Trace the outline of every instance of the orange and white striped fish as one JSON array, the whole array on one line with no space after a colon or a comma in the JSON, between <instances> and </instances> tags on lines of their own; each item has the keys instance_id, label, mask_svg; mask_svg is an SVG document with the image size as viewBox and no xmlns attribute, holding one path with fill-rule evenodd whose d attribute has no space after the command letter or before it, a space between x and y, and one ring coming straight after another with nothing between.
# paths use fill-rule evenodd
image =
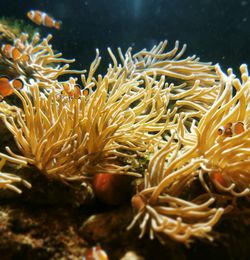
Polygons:
<instances>
[{"instance_id":1,"label":"orange and white striped fish","mask_svg":"<svg viewBox=\"0 0 250 260\"><path fill-rule=\"evenodd\" d=\"M90 248L87 249L84 256L83 256L82 260L109 260L108 256L104 250L102 249L100 245L97 245L97 246Z\"/></svg>"},{"instance_id":2,"label":"orange and white striped fish","mask_svg":"<svg viewBox=\"0 0 250 260\"><path fill-rule=\"evenodd\" d=\"M63 22L56 20L50 16L46 13L38 10L32 10L28 12L27 13L27 17L32 21L38 25L42 25L48 27L52 27L60 30L61 24Z\"/></svg>"},{"instance_id":3,"label":"orange and white striped fish","mask_svg":"<svg viewBox=\"0 0 250 260\"><path fill-rule=\"evenodd\" d=\"M11 59L14 61L21 60L27 61L29 58L30 57L26 54L22 54L22 53L19 49L14 46L13 46L10 44L3 44L1 48L2 53L3 53L6 58Z\"/></svg>"},{"instance_id":4,"label":"orange and white striped fish","mask_svg":"<svg viewBox=\"0 0 250 260\"><path fill-rule=\"evenodd\" d=\"M226 137L231 137L235 135L239 134L245 131L245 127L243 122L239 122L233 123L229 122L223 126L219 127L218 131L218 135Z\"/></svg>"},{"instance_id":5,"label":"orange and white striped fish","mask_svg":"<svg viewBox=\"0 0 250 260\"><path fill-rule=\"evenodd\" d=\"M88 88L84 88L82 91L82 95L86 97L90 94L90 89Z\"/></svg>"},{"instance_id":6,"label":"orange and white striped fish","mask_svg":"<svg viewBox=\"0 0 250 260\"><path fill-rule=\"evenodd\" d=\"M212 172L211 175L210 175L213 181L220 184L222 186L227 187L227 183L223 176L221 172Z\"/></svg>"},{"instance_id":7,"label":"orange and white striped fish","mask_svg":"<svg viewBox=\"0 0 250 260\"><path fill-rule=\"evenodd\" d=\"M12 95L14 92L14 88L18 90L20 90L23 86L24 84L22 80L18 78L11 80L6 76L0 76L0 99L4 98L4 97Z\"/></svg>"},{"instance_id":8,"label":"orange and white striped fish","mask_svg":"<svg viewBox=\"0 0 250 260\"><path fill-rule=\"evenodd\" d=\"M68 83L63 83L63 94L65 94L72 98L73 98L77 99L81 97L81 89L79 85L77 84L73 84L75 85Z\"/></svg>"}]
</instances>

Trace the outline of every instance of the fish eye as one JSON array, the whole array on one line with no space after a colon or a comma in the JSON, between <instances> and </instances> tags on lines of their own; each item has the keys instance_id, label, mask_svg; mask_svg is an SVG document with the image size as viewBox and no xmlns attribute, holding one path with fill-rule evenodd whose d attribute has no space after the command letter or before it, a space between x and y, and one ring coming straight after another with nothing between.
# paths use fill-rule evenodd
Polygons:
<instances>
[{"instance_id":1,"label":"fish eye","mask_svg":"<svg viewBox=\"0 0 250 260\"><path fill-rule=\"evenodd\" d=\"M218 135L222 135L224 132L224 127L220 127L217 132L218 132Z\"/></svg>"}]
</instances>

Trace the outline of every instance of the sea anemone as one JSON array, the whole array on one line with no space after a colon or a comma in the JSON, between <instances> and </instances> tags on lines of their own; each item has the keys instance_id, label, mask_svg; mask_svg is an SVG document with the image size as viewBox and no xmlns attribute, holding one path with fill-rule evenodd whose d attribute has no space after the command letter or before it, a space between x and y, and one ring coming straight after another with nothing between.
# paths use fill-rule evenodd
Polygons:
<instances>
[{"instance_id":1,"label":"sea anemone","mask_svg":"<svg viewBox=\"0 0 250 260\"><path fill-rule=\"evenodd\" d=\"M200 173L200 179L207 191L211 191L209 187L205 182L204 175L208 175L210 180L213 182L218 190L223 192L230 193L234 196L244 196L249 195L250 183L250 170L249 143L250 139L249 120L249 93L250 81L246 65L240 66L241 74L241 81L237 79L229 68L228 75L224 74L218 65L216 68L217 72L220 77L220 92L214 103L197 124L193 123L190 132L185 128L183 123L184 119L179 122L178 132L180 137L187 146L197 146L192 156L203 158Z\"/></svg>"},{"instance_id":2,"label":"sea anemone","mask_svg":"<svg viewBox=\"0 0 250 260\"><path fill-rule=\"evenodd\" d=\"M118 50L122 65L128 72L128 77L136 77L146 75L149 77L158 77L165 76L165 91L169 92L169 100L170 100L168 108L174 110L179 113L184 112L189 115L190 118L201 118L207 109L212 105L215 100L219 90L217 83L219 78L215 71L215 67L210 63L200 62L198 58L194 55L181 59L186 49L186 45L184 45L179 52L179 42L176 40L175 47L171 50L165 53L168 43L166 40L156 45L150 50L144 49L132 55L132 48L128 49L124 55L120 48ZM113 60L116 58L112 55Z\"/></svg>"},{"instance_id":3,"label":"sea anemone","mask_svg":"<svg viewBox=\"0 0 250 260\"><path fill-rule=\"evenodd\" d=\"M76 61L73 59L69 60L61 57L63 55L60 53L55 53L49 43L53 35L49 35L45 38L41 40L39 33L35 33L30 41L28 34L23 34L18 38L15 39L13 45L20 54L18 58L14 60L10 57L6 56L2 49L0 55L0 64L3 68L6 75L13 77L21 77L28 85L30 79L34 79L41 88L45 88L52 84L56 87L61 88L57 80L60 75L82 73L85 71L69 70L69 63ZM65 64L63 66L60 64Z\"/></svg>"},{"instance_id":4,"label":"sea anemone","mask_svg":"<svg viewBox=\"0 0 250 260\"><path fill-rule=\"evenodd\" d=\"M8 156L4 154L0 153L0 160L1 158L0 165L0 189L10 189L20 194L22 192L19 188L14 185L14 183L21 183L26 186L26 187L31 188L31 184L14 174L3 172L2 173L2 168L3 168L6 162L6 160L12 163L14 163L20 165L25 165L27 164L26 161L21 160Z\"/></svg>"},{"instance_id":5,"label":"sea anemone","mask_svg":"<svg viewBox=\"0 0 250 260\"><path fill-rule=\"evenodd\" d=\"M7 17L1 17L0 20L0 40L6 40L12 42L17 38L21 36L21 34L26 33L30 35L33 35L34 33L39 31L39 29L29 24L26 24L24 20Z\"/></svg>"},{"instance_id":6,"label":"sea anemone","mask_svg":"<svg viewBox=\"0 0 250 260\"><path fill-rule=\"evenodd\" d=\"M135 78L128 81L125 72L121 74L116 72L115 87L109 87L113 84L108 76L98 76L97 80L87 84L88 87L95 87L96 91L90 91L86 97L83 93L79 99L71 98L58 92L54 89L45 93L40 92L38 86L35 82L30 88L31 95L27 94L24 90L15 92L22 102L23 110L19 112L16 121L11 117L1 115L7 127L12 133L23 156L13 154L9 148L6 149L12 156L25 160L29 163L35 165L48 176L70 180L80 179L95 173L111 173L128 174L138 176L137 172L132 169L131 165L126 165L126 160L136 161L138 157L143 157L154 151L156 147L162 147L165 141L161 137L163 132L173 127L174 122L169 122L170 112L166 109L168 102L166 95L162 95L163 80L158 81L145 76L145 81ZM92 76L92 70L90 70L87 80Z\"/></svg>"},{"instance_id":7,"label":"sea anemone","mask_svg":"<svg viewBox=\"0 0 250 260\"><path fill-rule=\"evenodd\" d=\"M215 198L203 194L195 198L189 199L183 198L183 193L192 183L198 174L197 170L203 159L197 158L191 158L192 151L186 151L181 148L181 140L177 143L173 141L175 135L172 135L166 146L153 155L145 175L143 188L132 198L132 205L136 212L136 214L128 229L132 228L139 221L141 231L140 238L148 231L152 240L156 235L163 243L169 237L177 241L187 244L191 242L193 237L209 238L211 241L213 238L209 233L220 218L224 211L223 208L211 208L211 205L215 202Z\"/></svg>"},{"instance_id":8,"label":"sea anemone","mask_svg":"<svg viewBox=\"0 0 250 260\"><path fill-rule=\"evenodd\" d=\"M2 158L33 165L49 178L67 182L76 181L83 183L91 178L96 195L101 200L111 204L119 204L121 199L115 198L116 186L123 185L123 177L129 175L143 179L142 183L132 198L132 205L136 213L129 229L139 222L141 231L140 238L148 231L151 238L157 237L165 243L168 238L188 244L196 237L213 240L212 229L230 205L232 198L243 196L248 197L250 188L249 153L250 132L249 127L249 92L250 82L246 65L241 66L241 82L229 68L228 74L223 73L218 65L214 66L209 63L202 63L194 56L181 59L186 46L178 52L179 42L172 51L165 52L167 41L160 43L149 51L143 50L133 55L130 48L124 55L119 48L120 63L112 51L108 49L112 62L104 75L95 75L101 60L98 50L87 74L81 74L83 88L76 88L77 78L71 77L65 81L59 81L58 76L80 72L67 69L72 61L61 58L61 54L55 54L49 43L50 35L41 41L37 33L30 42L24 34L13 43L25 55L15 61L0 54L0 61L10 73L20 75L25 83L25 88L19 91L13 90L23 105L19 108L9 108L5 102L0 105L0 115L5 125L12 134L22 155L15 154L10 147L5 147L10 156L2 155ZM23 181L18 177L7 174L1 174L3 187L15 188L12 183ZM124 191L123 200L129 191L130 178ZM228 199L221 204L225 194ZM198 190L192 193L194 185Z\"/></svg>"},{"instance_id":9,"label":"sea anemone","mask_svg":"<svg viewBox=\"0 0 250 260\"><path fill-rule=\"evenodd\" d=\"M151 160L145 175L144 185L132 199L132 205L137 213L129 228L139 221L141 230L141 237L148 229L151 237L157 236L165 241L164 236L168 236L176 240L189 243L193 236L213 239L209 233L225 211L222 207L218 207L216 203L221 194L230 194L234 197L248 196L250 188L249 161L249 104L249 92L250 82L246 65L240 67L241 73L241 81L237 79L229 68L227 75L222 72L219 66L216 66L216 71L221 80L218 84L219 92L214 103L204 114L199 121L194 119L189 127L184 124L189 115L181 113L176 131L177 136L172 134L167 145L156 153ZM193 198L184 194L198 178L205 189L200 191L199 195ZM207 181L214 184L214 190ZM229 202L224 202L227 208ZM227 129L222 130L222 126Z\"/></svg>"},{"instance_id":10,"label":"sea anemone","mask_svg":"<svg viewBox=\"0 0 250 260\"><path fill-rule=\"evenodd\" d=\"M1 40L5 39L9 39L13 40L15 37L15 35L10 27L0 21L0 38Z\"/></svg>"},{"instance_id":11,"label":"sea anemone","mask_svg":"<svg viewBox=\"0 0 250 260\"><path fill-rule=\"evenodd\" d=\"M163 41L156 45L149 51L144 49L132 55L132 48L128 49L124 55L121 50L122 49L118 49L119 55L121 60L124 67L126 67L131 77L139 75L143 72L148 76L152 76L156 73L158 75L164 75L167 77L167 81L171 83L171 80L185 82L189 85L193 85L196 80L200 80L201 84L207 86L212 86L217 78L217 76L214 71L214 66L210 63L200 62L198 58L194 55L183 59L180 59L183 55L186 49L186 43L179 52L179 41L176 41L175 46L173 49L167 52L164 52L167 46L168 42L167 41Z\"/></svg>"}]
</instances>

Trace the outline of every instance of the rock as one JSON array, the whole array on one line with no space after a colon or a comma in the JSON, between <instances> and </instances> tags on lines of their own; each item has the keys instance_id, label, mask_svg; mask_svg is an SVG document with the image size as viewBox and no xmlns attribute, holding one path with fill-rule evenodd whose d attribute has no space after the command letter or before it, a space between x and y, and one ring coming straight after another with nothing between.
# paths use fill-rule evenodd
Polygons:
<instances>
[{"instance_id":1,"label":"rock","mask_svg":"<svg viewBox=\"0 0 250 260\"><path fill-rule=\"evenodd\" d=\"M94 192L97 198L101 201L107 204L112 205L118 205L122 204L128 200L130 195L130 184L131 180L130 176L125 175L111 174L102 173L100 174L96 174L93 178L93 186Z\"/></svg>"}]
</instances>

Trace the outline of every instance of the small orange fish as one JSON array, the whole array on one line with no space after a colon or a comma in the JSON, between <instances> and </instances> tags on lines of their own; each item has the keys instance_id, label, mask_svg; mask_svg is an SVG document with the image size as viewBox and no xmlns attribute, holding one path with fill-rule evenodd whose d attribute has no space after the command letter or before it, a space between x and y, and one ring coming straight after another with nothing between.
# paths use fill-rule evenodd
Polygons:
<instances>
[{"instance_id":1,"label":"small orange fish","mask_svg":"<svg viewBox=\"0 0 250 260\"><path fill-rule=\"evenodd\" d=\"M63 83L63 89L62 93L69 96L72 96L72 92L71 87L69 83Z\"/></svg>"},{"instance_id":2,"label":"small orange fish","mask_svg":"<svg viewBox=\"0 0 250 260\"><path fill-rule=\"evenodd\" d=\"M38 25L42 25L48 27L52 27L58 29L60 29L61 25L62 22L56 20L47 14L47 13L36 10L32 10L27 13L27 17L32 21Z\"/></svg>"},{"instance_id":3,"label":"small orange fish","mask_svg":"<svg viewBox=\"0 0 250 260\"><path fill-rule=\"evenodd\" d=\"M9 59L12 59L14 61L20 60L25 61L29 60L29 56L26 54L22 54L19 49L15 47L10 44L3 44L1 48L2 53Z\"/></svg>"},{"instance_id":4,"label":"small orange fish","mask_svg":"<svg viewBox=\"0 0 250 260\"><path fill-rule=\"evenodd\" d=\"M10 79L6 76L0 76L0 95L2 98L8 96L12 95L14 92L14 88L18 90L22 88L23 86L24 85L22 80L17 78L18 79L8 80Z\"/></svg>"},{"instance_id":5,"label":"small orange fish","mask_svg":"<svg viewBox=\"0 0 250 260\"><path fill-rule=\"evenodd\" d=\"M14 61L18 60L21 56L21 52L15 47L9 44L3 44L1 49L2 49L3 54L8 58L13 59Z\"/></svg>"},{"instance_id":6,"label":"small orange fish","mask_svg":"<svg viewBox=\"0 0 250 260\"><path fill-rule=\"evenodd\" d=\"M87 249L85 253L85 255L84 255L82 260L109 260L109 259L106 253L101 247L102 246L98 245L97 246L90 248Z\"/></svg>"},{"instance_id":7,"label":"small orange fish","mask_svg":"<svg viewBox=\"0 0 250 260\"><path fill-rule=\"evenodd\" d=\"M245 131L244 123L243 122L239 122L233 123L229 122L223 126L219 127L218 131L218 135L220 135L226 137L233 137L231 136L239 134Z\"/></svg>"},{"instance_id":8,"label":"small orange fish","mask_svg":"<svg viewBox=\"0 0 250 260\"><path fill-rule=\"evenodd\" d=\"M90 90L87 88L85 88L85 90L84 88L82 92L83 96L87 97L89 94Z\"/></svg>"},{"instance_id":9,"label":"small orange fish","mask_svg":"<svg viewBox=\"0 0 250 260\"><path fill-rule=\"evenodd\" d=\"M63 85L64 91L63 89L63 93L69 96L69 97L77 99L81 97L81 89L79 85L77 84L75 84L72 88L72 84L66 83L64 83Z\"/></svg>"},{"instance_id":10,"label":"small orange fish","mask_svg":"<svg viewBox=\"0 0 250 260\"><path fill-rule=\"evenodd\" d=\"M75 85L74 88L74 98L77 99L81 97L81 89L79 85Z\"/></svg>"},{"instance_id":11,"label":"small orange fish","mask_svg":"<svg viewBox=\"0 0 250 260\"><path fill-rule=\"evenodd\" d=\"M234 124L233 127L233 131L235 134L239 134L245 131L244 123L242 122L238 122Z\"/></svg>"},{"instance_id":12,"label":"small orange fish","mask_svg":"<svg viewBox=\"0 0 250 260\"><path fill-rule=\"evenodd\" d=\"M211 177L214 181L218 183L222 186L227 187L227 184L225 180L220 172L212 172Z\"/></svg>"}]
</instances>

